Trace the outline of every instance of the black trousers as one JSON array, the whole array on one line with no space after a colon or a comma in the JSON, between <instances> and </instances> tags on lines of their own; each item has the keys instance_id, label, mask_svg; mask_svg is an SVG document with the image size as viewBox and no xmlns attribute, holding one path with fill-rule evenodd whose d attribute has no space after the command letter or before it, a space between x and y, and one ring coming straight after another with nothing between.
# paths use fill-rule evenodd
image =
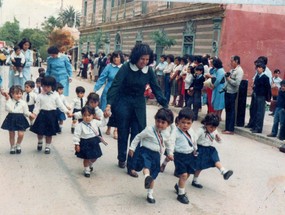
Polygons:
<instances>
[{"instance_id":1,"label":"black trousers","mask_svg":"<svg viewBox=\"0 0 285 215\"><path fill-rule=\"evenodd\" d=\"M237 94L238 93L232 93L234 94L229 93L225 93L225 105L226 117L225 130L228 131L234 132L235 118L235 105Z\"/></svg>"},{"instance_id":2,"label":"black trousers","mask_svg":"<svg viewBox=\"0 0 285 215\"><path fill-rule=\"evenodd\" d=\"M265 96L256 96L255 101L254 107L256 107L252 110L254 113L253 117L254 116L252 120L252 126L253 130L255 130L259 132L262 132L264 119L265 111L265 104L266 104L265 100Z\"/></svg>"}]
</instances>

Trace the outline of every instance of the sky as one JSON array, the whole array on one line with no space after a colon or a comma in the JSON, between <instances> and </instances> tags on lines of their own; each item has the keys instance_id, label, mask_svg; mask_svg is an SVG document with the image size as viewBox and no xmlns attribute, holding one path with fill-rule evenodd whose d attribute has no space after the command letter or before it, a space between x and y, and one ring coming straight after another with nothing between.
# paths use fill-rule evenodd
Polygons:
<instances>
[{"instance_id":1,"label":"sky","mask_svg":"<svg viewBox=\"0 0 285 215\"><path fill-rule=\"evenodd\" d=\"M3 4L0 10L0 27L7 21L13 21L13 17L20 21L20 29L29 28L40 28L42 22L44 22L45 17L48 17L52 15L57 15L60 9L61 1L63 1L63 8L66 8L68 6L72 6L81 13L82 0L3 0Z\"/></svg>"}]
</instances>

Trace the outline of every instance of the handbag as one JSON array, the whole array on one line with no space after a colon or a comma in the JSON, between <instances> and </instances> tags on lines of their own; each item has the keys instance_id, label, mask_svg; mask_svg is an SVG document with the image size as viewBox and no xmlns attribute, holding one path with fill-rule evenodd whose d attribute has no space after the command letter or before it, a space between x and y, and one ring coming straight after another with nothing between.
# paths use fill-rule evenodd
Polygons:
<instances>
[{"instance_id":1,"label":"handbag","mask_svg":"<svg viewBox=\"0 0 285 215\"><path fill-rule=\"evenodd\" d=\"M277 102L277 100L271 100L270 106L269 109L271 112L274 112L276 108Z\"/></svg>"},{"instance_id":2,"label":"handbag","mask_svg":"<svg viewBox=\"0 0 285 215\"><path fill-rule=\"evenodd\" d=\"M271 93L273 97L277 97L278 95L278 91L279 91L278 87L272 87L271 89Z\"/></svg>"}]
</instances>

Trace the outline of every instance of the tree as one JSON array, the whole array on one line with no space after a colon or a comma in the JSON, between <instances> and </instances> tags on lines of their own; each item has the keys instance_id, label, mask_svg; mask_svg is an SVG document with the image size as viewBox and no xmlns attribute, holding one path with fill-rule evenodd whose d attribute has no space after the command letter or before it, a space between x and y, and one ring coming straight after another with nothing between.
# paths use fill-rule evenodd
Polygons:
<instances>
[{"instance_id":1,"label":"tree","mask_svg":"<svg viewBox=\"0 0 285 215\"><path fill-rule=\"evenodd\" d=\"M61 27L61 25L57 18L53 16L51 16L47 18L41 25L43 30L46 34L47 35L48 35L52 32L55 27Z\"/></svg>"},{"instance_id":2,"label":"tree","mask_svg":"<svg viewBox=\"0 0 285 215\"><path fill-rule=\"evenodd\" d=\"M29 38L30 42L31 40L32 46L33 48L40 49L40 47L48 44L47 38L45 34L42 30L38 29L24 29L21 33L21 38Z\"/></svg>"},{"instance_id":3,"label":"tree","mask_svg":"<svg viewBox=\"0 0 285 215\"><path fill-rule=\"evenodd\" d=\"M19 22L15 17L13 22L9 22L9 21L5 23L4 24L0 29L0 40L1 40L5 41L9 43L9 42L15 45L19 42L20 34L20 27Z\"/></svg>"},{"instance_id":4,"label":"tree","mask_svg":"<svg viewBox=\"0 0 285 215\"><path fill-rule=\"evenodd\" d=\"M59 18L58 16L57 21L59 21L61 26L62 27L66 25L69 27L73 27L74 25L75 23L75 28L76 27L80 26L80 14L79 12L75 10L73 6L69 6L68 8L63 10L63 11L59 13ZM76 16L76 24L75 22L74 24L75 18L75 14Z\"/></svg>"}]
</instances>

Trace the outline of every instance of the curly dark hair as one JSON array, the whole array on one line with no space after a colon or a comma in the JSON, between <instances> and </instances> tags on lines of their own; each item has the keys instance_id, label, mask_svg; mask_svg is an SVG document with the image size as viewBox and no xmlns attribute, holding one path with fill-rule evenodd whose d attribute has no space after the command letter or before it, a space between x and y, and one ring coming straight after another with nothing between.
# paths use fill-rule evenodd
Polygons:
<instances>
[{"instance_id":1,"label":"curly dark hair","mask_svg":"<svg viewBox=\"0 0 285 215\"><path fill-rule=\"evenodd\" d=\"M223 66L222 61L218 58L214 57L216 58L213 58L213 66L217 69L223 68Z\"/></svg>"},{"instance_id":2,"label":"curly dark hair","mask_svg":"<svg viewBox=\"0 0 285 215\"><path fill-rule=\"evenodd\" d=\"M218 127L220 122L219 117L217 114L214 113L210 113L206 115L205 118L200 122L205 125L210 125L216 127Z\"/></svg>"},{"instance_id":3,"label":"curly dark hair","mask_svg":"<svg viewBox=\"0 0 285 215\"><path fill-rule=\"evenodd\" d=\"M149 55L149 61L147 65L149 65L153 63L154 56L153 51L148 44L142 43L140 44L136 44L132 50L130 56L130 61L132 64L136 64L143 55Z\"/></svg>"},{"instance_id":4,"label":"curly dark hair","mask_svg":"<svg viewBox=\"0 0 285 215\"><path fill-rule=\"evenodd\" d=\"M157 120L159 119L167 122L169 125L173 123L174 118L174 114L173 113L170 109L166 108L160 108L157 112L155 116L156 121Z\"/></svg>"},{"instance_id":5,"label":"curly dark hair","mask_svg":"<svg viewBox=\"0 0 285 215\"><path fill-rule=\"evenodd\" d=\"M192 108L186 107L185 107L181 109L178 114L177 119L180 120L184 118L188 120L189 120L193 121L194 117L194 112L190 109Z\"/></svg>"}]
</instances>

